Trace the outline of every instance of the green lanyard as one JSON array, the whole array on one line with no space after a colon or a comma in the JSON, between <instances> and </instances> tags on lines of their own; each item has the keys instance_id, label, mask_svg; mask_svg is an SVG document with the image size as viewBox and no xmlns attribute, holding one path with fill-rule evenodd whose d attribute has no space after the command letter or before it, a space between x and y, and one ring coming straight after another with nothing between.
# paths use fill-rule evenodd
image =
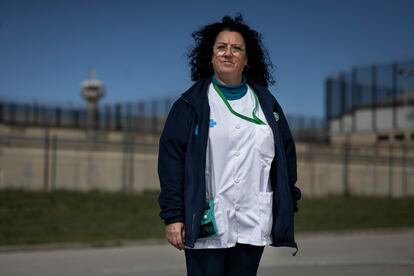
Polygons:
<instances>
[{"instance_id":1,"label":"green lanyard","mask_svg":"<svg viewBox=\"0 0 414 276\"><path fill-rule=\"evenodd\" d=\"M260 125L267 125L262 120L255 115L256 112L258 108L258 101L257 96L253 90L252 91L254 96L255 102L255 106L252 112L252 116L253 118L248 117L233 110L228 101L219 88L216 84L212 83L214 85L213 86L218 94L222 99L232 114L250 122Z\"/></svg>"}]
</instances>

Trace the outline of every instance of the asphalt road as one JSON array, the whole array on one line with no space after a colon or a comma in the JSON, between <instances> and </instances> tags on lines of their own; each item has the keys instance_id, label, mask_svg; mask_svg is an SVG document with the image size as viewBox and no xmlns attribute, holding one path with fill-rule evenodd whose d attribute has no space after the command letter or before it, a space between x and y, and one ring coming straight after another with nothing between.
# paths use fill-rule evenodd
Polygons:
<instances>
[{"instance_id":1,"label":"asphalt road","mask_svg":"<svg viewBox=\"0 0 414 276\"><path fill-rule=\"evenodd\" d=\"M297 239L300 249L296 257L291 257L292 249L266 247L260 266L258 275L265 276L276 275L291 276L313 275L311 276L344 275L384 276L389 275L414 275L414 228L402 231L380 232L365 232L342 234L314 234L299 235ZM17 249L0 251L0 276L10 276L102 276L125 276L152 275L156 276L173 275L185 275L184 255L164 242L159 242L152 244L137 244L120 247L102 248L78 248L42 249L18 251Z\"/></svg>"}]
</instances>

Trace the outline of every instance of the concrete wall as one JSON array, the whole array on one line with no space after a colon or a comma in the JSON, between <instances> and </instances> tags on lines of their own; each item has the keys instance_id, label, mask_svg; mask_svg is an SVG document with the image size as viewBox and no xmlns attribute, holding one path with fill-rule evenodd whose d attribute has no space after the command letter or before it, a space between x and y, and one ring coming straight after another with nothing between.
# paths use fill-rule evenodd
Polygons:
<instances>
[{"instance_id":1,"label":"concrete wall","mask_svg":"<svg viewBox=\"0 0 414 276\"><path fill-rule=\"evenodd\" d=\"M21 127L11 127L1 126L0 131L0 189L11 188L17 188L33 190L45 190L62 189L86 191L91 190L139 192L148 189L156 189L158 185L156 166L157 162L158 134L144 133L112 132L91 132L73 129L52 129Z\"/></svg>"},{"instance_id":2,"label":"concrete wall","mask_svg":"<svg viewBox=\"0 0 414 276\"><path fill-rule=\"evenodd\" d=\"M373 147L367 146L355 147L357 146L347 147L344 145L321 145L297 144L298 158L298 184L305 196L314 197L319 197L331 195L345 194L363 196L388 196L393 197L414 196L414 149L403 146L379 146Z\"/></svg>"},{"instance_id":3,"label":"concrete wall","mask_svg":"<svg viewBox=\"0 0 414 276\"><path fill-rule=\"evenodd\" d=\"M92 190L138 192L146 190L159 190L157 171L157 139L153 138L151 143L138 141L132 146L121 142L103 145L96 143L87 143L81 144L78 140L74 146L58 139L55 147L51 142L47 148L35 140L23 143L16 138L3 139L0 147L0 189L13 188L32 190L48 190L61 189L87 191ZM313 197L346 194L366 196L390 196L394 197L409 196L414 196L414 149L394 146L378 147L363 146L359 147L345 147L345 145L326 145L297 143L298 163L298 186L302 189L304 196Z\"/></svg>"},{"instance_id":4,"label":"concrete wall","mask_svg":"<svg viewBox=\"0 0 414 276\"><path fill-rule=\"evenodd\" d=\"M97 152L81 150L68 150L64 149L53 152L49 152L49 160L45 162L45 153L43 149L36 148L34 149L10 147L2 147L0 163L0 189L9 188L19 188L31 190L45 190L62 189L86 191L91 190L114 191L120 190L138 192L148 189L156 189L158 185L156 165L157 163L157 155L153 153L138 153L128 154L121 152ZM45 166L47 167L46 172L45 176Z\"/></svg>"},{"instance_id":5,"label":"concrete wall","mask_svg":"<svg viewBox=\"0 0 414 276\"><path fill-rule=\"evenodd\" d=\"M356 117L355 125L356 131L372 131L372 127L373 113L371 110L362 110L357 112L356 113L355 115Z\"/></svg>"},{"instance_id":6,"label":"concrete wall","mask_svg":"<svg viewBox=\"0 0 414 276\"><path fill-rule=\"evenodd\" d=\"M389 130L393 129L393 109L390 107L386 108L383 108L377 111L376 115L377 121L376 119L377 129L380 130Z\"/></svg>"}]
</instances>

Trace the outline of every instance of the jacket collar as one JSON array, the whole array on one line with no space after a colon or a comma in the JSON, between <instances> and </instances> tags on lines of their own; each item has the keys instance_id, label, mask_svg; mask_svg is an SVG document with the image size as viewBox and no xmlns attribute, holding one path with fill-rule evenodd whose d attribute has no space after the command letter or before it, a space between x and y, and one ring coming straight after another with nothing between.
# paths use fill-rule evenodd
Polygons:
<instances>
[{"instance_id":1,"label":"jacket collar","mask_svg":"<svg viewBox=\"0 0 414 276\"><path fill-rule=\"evenodd\" d=\"M270 92L269 92L267 87L253 83L247 83L251 86L258 97L261 104L262 105L266 104L273 105L274 101L274 98L272 97Z\"/></svg>"},{"instance_id":2,"label":"jacket collar","mask_svg":"<svg viewBox=\"0 0 414 276\"><path fill-rule=\"evenodd\" d=\"M203 104L207 101L208 103L208 98L207 96L208 92L208 88L211 82L211 77L203 79L202 79L193 84L188 90L181 95L181 96L184 100L185 101L191 105L194 106L197 111L201 111L203 107Z\"/></svg>"}]
</instances>

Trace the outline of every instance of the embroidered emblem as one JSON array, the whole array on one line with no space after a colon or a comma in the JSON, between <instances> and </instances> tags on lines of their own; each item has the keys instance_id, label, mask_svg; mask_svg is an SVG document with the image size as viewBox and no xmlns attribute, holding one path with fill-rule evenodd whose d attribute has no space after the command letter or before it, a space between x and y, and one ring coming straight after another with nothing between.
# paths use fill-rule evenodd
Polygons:
<instances>
[{"instance_id":1,"label":"embroidered emblem","mask_svg":"<svg viewBox=\"0 0 414 276\"><path fill-rule=\"evenodd\" d=\"M215 122L214 119L210 119L209 123L209 127L212 128L217 124L216 120Z\"/></svg>"},{"instance_id":2,"label":"embroidered emblem","mask_svg":"<svg viewBox=\"0 0 414 276\"><path fill-rule=\"evenodd\" d=\"M198 123L195 128L194 134L197 136L198 134Z\"/></svg>"},{"instance_id":3,"label":"embroidered emblem","mask_svg":"<svg viewBox=\"0 0 414 276\"><path fill-rule=\"evenodd\" d=\"M277 112L273 112L274 117L277 123L278 119L279 121L279 116Z\"/></svg>"}]
</instances>

